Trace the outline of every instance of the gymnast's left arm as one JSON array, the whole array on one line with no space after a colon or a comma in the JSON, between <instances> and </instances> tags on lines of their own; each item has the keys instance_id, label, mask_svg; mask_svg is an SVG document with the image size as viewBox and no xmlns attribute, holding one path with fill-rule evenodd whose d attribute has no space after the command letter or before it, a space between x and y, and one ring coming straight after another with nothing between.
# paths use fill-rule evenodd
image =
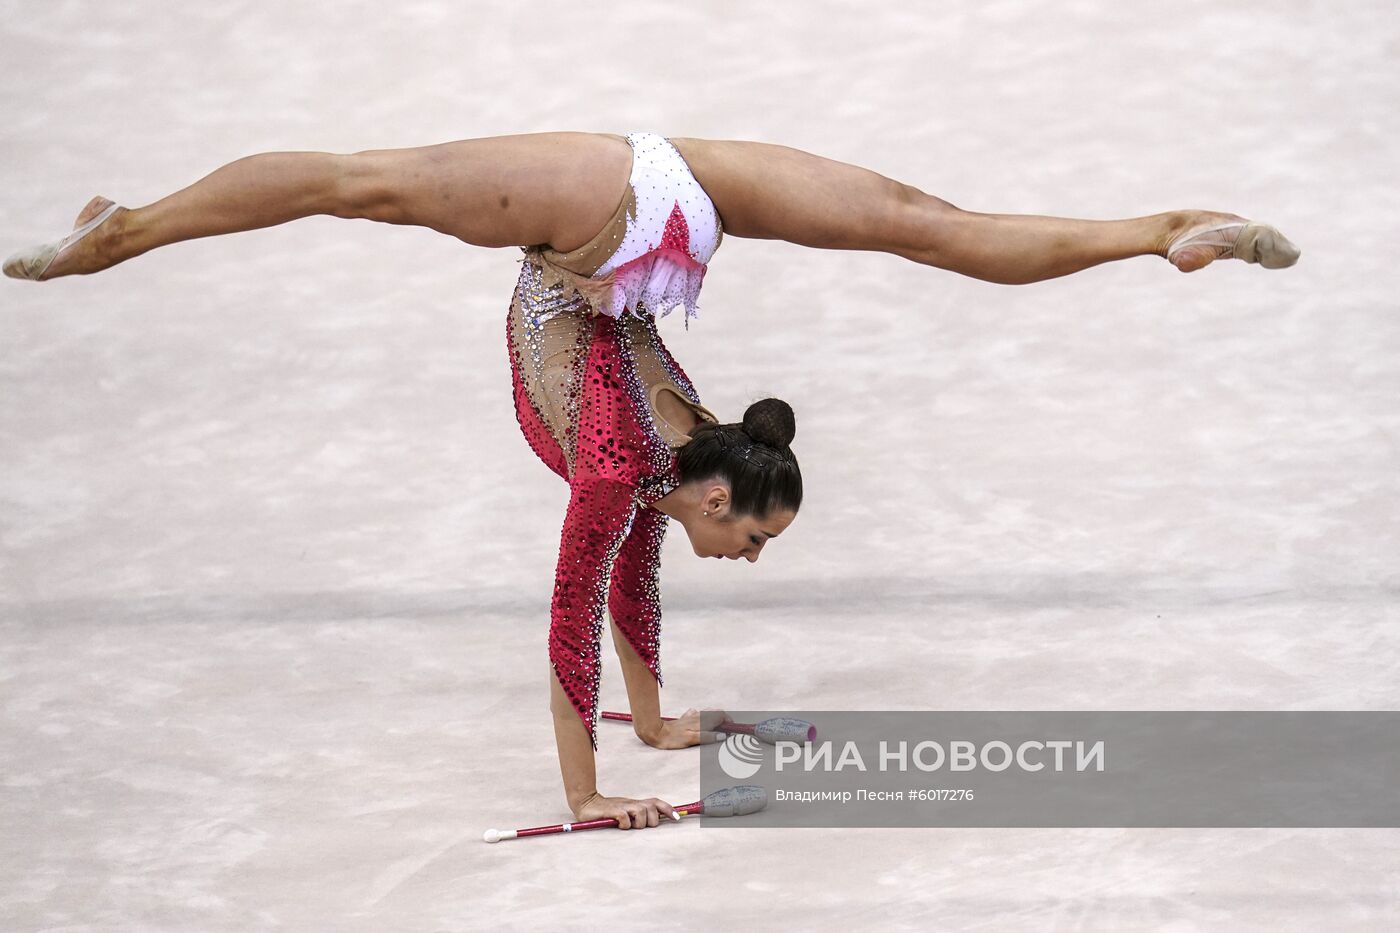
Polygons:
<instances>
[{"instance_id":1,"label":"gymnast's left arm","mask_svg":"<svg viewBox=\"0 0 1400 933\"><path fill-rule=\"evenodd\" d=\"M655 745L663 730L659 701L659 688L662 682L659 665L659 647L661 615L659 585L660 558L668 517L657 510L639 507L629 532L614 560L608 594L608 605L613 641L624 676L635 733L648 745Z\"/></svg>"},{"instance_id":2,"label":"gymnast's left arm","mask_svg":"<svg viewBox=\"0 0 1400 933\"><path fill-rule=\"evenodd\" d=\"M622 667L635 732L646 744L659 749L678 749L700 744L723 741L727 734L719 728L721 723L733 721L725 711L718 709L688 709L675 720L663 720L660 715L658 682L614 621L612 628L613 641Z\"/></svg>"},{"instance_id":3,"label":"gymnast's left arm","mask_svg":"<svg viewBox=\"0 0 1400 933\"><path fill-rule=\"evenodd\" d=\"M655 747L661 736L664 724L660 713L658 680L632 647L614 621L611 626L613 641L621 666L628 696L634 731L642 741Z\"/></svg>"},{"instance_id":4,"label":"gymnast's left arm","mask_svg":"<svg viewBox=\"0 0 1400 933\"><path fill-rule=\"evenodd\" d=\"M673 721L660 718L659 688L662 684L659 663L661 622L659 566L667 516L650 508L639 508L629 533L620 548L613 565L608 600L613 641L624 675L635 734L650 746L669 750L723 740L726 734L718 729L720 723L731 720L723 710L709 709L701 711L690 709Z\"/></svg>"}]
</instances>

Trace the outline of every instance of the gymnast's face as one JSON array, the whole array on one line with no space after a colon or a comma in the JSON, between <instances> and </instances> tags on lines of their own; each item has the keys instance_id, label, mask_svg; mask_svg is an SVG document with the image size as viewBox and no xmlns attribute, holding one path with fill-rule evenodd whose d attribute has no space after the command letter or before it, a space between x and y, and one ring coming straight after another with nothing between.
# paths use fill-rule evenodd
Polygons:
<instances>
[{"instance_id":1,"label":"gymnast's face","mask_svg":"<svg viewBox=\"0 0 1400 933\"><path fill-rule=\"evenodd\" d=\"M737 515L732 512L728 486L716 484L702 493L699 506L685 525L693 549L697 556L708 558L756 561L769 540L781 534L797 516L795 512L784 510L773 510L767 516Z\"/></svg>"}]
</instances>

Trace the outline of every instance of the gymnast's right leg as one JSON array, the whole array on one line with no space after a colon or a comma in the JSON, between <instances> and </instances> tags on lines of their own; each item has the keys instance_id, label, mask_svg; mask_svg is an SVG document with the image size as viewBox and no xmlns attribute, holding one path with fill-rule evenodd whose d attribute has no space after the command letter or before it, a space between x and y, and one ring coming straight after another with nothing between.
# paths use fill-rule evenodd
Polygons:
<instances>
[{"instance_id":1,"label":"gymnast's right leg","mask_svg":"<svg viewBox=\"0 0 1400 933\"><path fill-rule=\"evenodd\" d=\"M474 245L494 247L546 244L568 249L590 240L619 204L630 169L630 149L625 140L605 134L554 132L470 139L414 148L371 150L349 154L303 151L259 153L229 163L189 186L141 208L116 207L104 221L52 257L40 255L25 275L11 260L4 267L8 276L45 279L96 272L171 243L277 225L307 216L322 215L428 227ZM75 231L115 205L98 196L78 214Z\"/></svg>"},{"instance_id":2,"label":"gymnast's right leg","mask_svg":"<svg viewBox=\"0 0 1400 933\"><path fill-rule=\"evenodd\" d=\"M712 199L727 235L786 241L815 248L883 251L928 265L998 284L1024 284L1066 275L1106 262L1156 253L1184 272L1195 271L1231 251L1238 257L1275 269L1292 264L1299 256L1297 248L1273 228L1255 224L1236 214L1181 209L1116 221L973 212L865 168L785 146L749 141L672 138L697 180Z\"/></svg>"}]
</instances>

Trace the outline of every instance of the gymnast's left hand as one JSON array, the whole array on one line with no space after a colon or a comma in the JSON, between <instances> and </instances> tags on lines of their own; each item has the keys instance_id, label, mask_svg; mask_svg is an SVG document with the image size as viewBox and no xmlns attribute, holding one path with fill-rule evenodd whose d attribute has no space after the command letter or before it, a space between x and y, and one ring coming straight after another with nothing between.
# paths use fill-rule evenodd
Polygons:
<instances>
[{"instance_id":1,"label":"gymnast's left hand","mask_svg":"<svg viewBox=\"0 0 1400 933\"><path fill-rule=\"evenodd\" d=\"M661 729L654 739L647 744L660 749L677 749L697 745L724 741L728 733L717 728L723 723L734 721L723 709L708 708L701 710L689 708L677 719L663 721Z\"/></svg>"}]
</instances>

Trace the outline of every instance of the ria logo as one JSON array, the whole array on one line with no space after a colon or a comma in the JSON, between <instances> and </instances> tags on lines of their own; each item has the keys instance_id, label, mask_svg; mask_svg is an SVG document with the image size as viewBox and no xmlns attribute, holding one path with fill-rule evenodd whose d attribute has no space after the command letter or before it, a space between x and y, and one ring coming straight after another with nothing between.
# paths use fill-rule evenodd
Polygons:
<instances>
[{"instance_id":1,"label":"ria logo","mask_svg":"<svg viewBox=\"0 0 1400 933\"><path fill-rule=\"evenodd\" d=\"M728 736L718 751L718 760L721 768L725 774L734 779L745 779L754 775L761 768L763 743L751 734L735 733Z\"/></svg>"}]
</instances>

